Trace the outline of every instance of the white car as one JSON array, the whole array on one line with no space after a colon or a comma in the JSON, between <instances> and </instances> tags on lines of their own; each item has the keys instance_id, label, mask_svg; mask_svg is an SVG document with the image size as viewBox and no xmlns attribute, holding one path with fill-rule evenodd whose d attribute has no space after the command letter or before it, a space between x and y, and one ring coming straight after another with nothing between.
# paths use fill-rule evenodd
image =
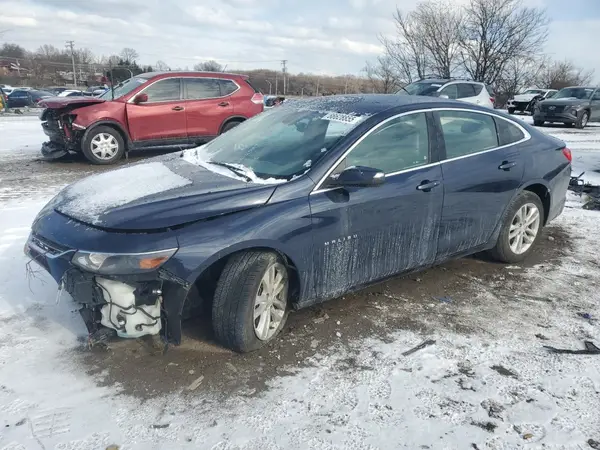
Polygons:
<instances>
[{"instance_id":1,"label":"white car","mask_svg":"<svg viewBox=\"0 0 600 450\"><path fill-rule=\"evenodd\" d=\"M533 109L535 102L550 98L559 91L552 89L528 89L521 94L516 95L507 102L507 109L509 114L513 114L516 112L529 112L533 114Z\"/></svg>"},{"instance_id":2,"label":"white car","mask_svg":"<svg viewBox=\"0 0 600 450\"><path fill-rule=\"evenodd\" d=\"M79 90L65 90L63 91L56 96L60 97L64 97L81 96L85 96L84 92Z\"/></svg>"},{"instance_id":3,"label":"white car","mask_svg":"<svg viewBox=\"0 0 600 450\"><path fill-rule=\"evenodd\" d=\"M403 95L410 95L433 96L441 98L454 99L494 109L495 100L492 89L484 83L468 80L434 78L436 79L425 79L415 82L409 84L400 89L396 94Z\"/></svg>"}]
</instances>

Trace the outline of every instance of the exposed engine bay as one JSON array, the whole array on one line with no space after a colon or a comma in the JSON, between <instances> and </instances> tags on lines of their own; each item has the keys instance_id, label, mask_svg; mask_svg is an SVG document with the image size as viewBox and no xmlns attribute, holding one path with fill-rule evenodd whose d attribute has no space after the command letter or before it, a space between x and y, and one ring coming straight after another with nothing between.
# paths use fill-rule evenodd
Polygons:
<instances>
[{"instance_id":1,"label":"exposed engine bay","mask_svg":"<svg viewBox=\"0 0 600 450\"><path fill-rule=\"evenodd\" d=\"M44 110L40 115L42 122L42 128L44 132L50 139L42 144L41 152L44 157L50 159L55 159L63 157L70 151L79 151L81 139L84 133L85 129L79 129L72 124L76 116L70 113L70 110L60 109L49 109Z\"/></svg>"}]
</instances>

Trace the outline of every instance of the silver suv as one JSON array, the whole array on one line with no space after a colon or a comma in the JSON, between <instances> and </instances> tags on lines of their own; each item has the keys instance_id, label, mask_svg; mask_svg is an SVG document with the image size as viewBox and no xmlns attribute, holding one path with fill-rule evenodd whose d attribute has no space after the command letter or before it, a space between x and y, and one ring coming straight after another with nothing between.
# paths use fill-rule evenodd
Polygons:
<instances>
[{"instance_id":1,"label":"silver suv","mask_svg":"<svg viewBox=\"0 0 600 450\"><path fill-rule=\"evenodd\" d=\"M442 98L454 99L487 107L493 109L495 101L493 90L484 83L475 81L456 79L424 79L409 84L400 89L396 94L403 95L411 95L432 96Z\"/></svg>"}]
</instances>

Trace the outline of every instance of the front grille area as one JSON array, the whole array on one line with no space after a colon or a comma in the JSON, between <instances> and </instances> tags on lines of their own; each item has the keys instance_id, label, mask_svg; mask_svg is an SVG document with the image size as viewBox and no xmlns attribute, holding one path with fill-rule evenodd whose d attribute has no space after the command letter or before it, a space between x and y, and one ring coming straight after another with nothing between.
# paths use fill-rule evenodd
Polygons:
<instances>
[{"instance_id":1,"label":"front grille area","mask_svg":"<svg viewBox=\"0 0 600 450\"><path fill-rule=\"evenodd\" d=\"M546 112L550 114L558 113L562 113L564 111L565 107L565 106L544 105L543 105L541 105L542 112Z\"/></svg>"},{"instance_id":2,"label":"front grille area","mask_svg":"<svg viewBox=\"0 0 600 450\"><path fill-rule=\"evenodd\" d=\"M69 249L65 247L45 239L37 235L31 235L30 242L41 250L46 254L53 256L55 256Z\"/></svg>"}]
</instances>

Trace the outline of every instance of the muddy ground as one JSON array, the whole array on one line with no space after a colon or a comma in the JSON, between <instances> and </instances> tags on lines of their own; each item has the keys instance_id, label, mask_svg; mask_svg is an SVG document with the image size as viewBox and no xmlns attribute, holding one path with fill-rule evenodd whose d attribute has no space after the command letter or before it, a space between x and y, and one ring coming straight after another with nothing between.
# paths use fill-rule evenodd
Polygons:
<instances>
[{"instance_id":1,"label":"muddy ground","mask_svg":"<svg viewBox=\"0 0 600 450\"><path fill-rule=\"evenodd\" d=\"M224 396L234 393L255 395L261 392L271 378L293 372L297 368L307 365L314 354L339 341L346 342L372 337L385 338L389 334L402 329L417 331L425 335L440 327L460 333L488 333L469 318L480 305L476 299L478 283L497 287L498 294L509 304L528 294L513 292L506 288L512 282L518 282L521 270L560 258L569 248L569 238L561 228L555 227L546 230L534 253L519 267L512 268L490 261L483 255L462 259L419 273L393 279L341 298L291 314L283 333L273 344L255 353L239 355L224 349L214 342L210 322L206 319L195 319L184 324L184 339L181 346L166 347L158 339L116 340L106 348L87 349L83 342L77 356L83 370L104 380L103 385L121 384L124 393L144 398L185 389L202 375L202 387ZM23 148L0 163L0 200L12 200L47 193L52 196L60 187L91 174L111 169L115 166L93 166L78 154L61 161L45 161L36 152ZM150 152L132 152L129 162L165 153L159 150ZM356 362L350 358L346 362L350 370ZM532 330L532 340L537 338Z\"/></svg>"}]
</instances>

